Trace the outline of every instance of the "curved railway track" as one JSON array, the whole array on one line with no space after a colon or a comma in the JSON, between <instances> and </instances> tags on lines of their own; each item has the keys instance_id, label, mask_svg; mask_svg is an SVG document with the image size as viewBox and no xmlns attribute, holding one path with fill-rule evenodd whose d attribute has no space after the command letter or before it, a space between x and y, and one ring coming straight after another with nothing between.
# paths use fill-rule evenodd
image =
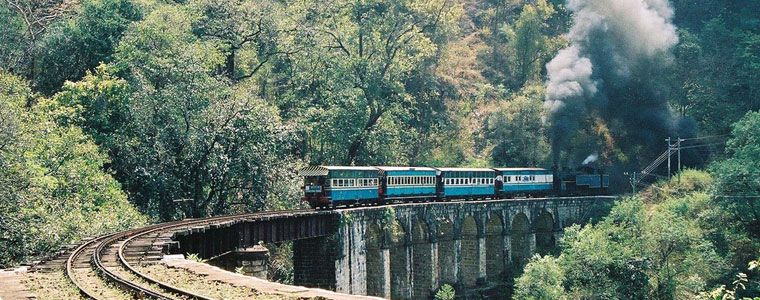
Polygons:
<instances>
[{"instance_id":1,"label":"curved railway track","mask_svg":"<svg viewBox=\"0 0 760 300\"><path fill-rule=\"evenodd\" d=\"M146 259L151 253L160 255L162 241L170 240L172 233L180 230L230 221L238 219L263 217L285 213L301 212L310 210L283 211L263 212L178 221L152 225L145 227L98 237L83 243L73 250L67 258L64 269L65 276L75 285L83 297L89 299L114 299L114 292L104 285L116 286L131 297L123 298L156 299L165 300L186 299L211 300L209 297L162 282L142 272L134 266ZM93 280L102 282L93 284Z\"/></svg>"}]
</instances>

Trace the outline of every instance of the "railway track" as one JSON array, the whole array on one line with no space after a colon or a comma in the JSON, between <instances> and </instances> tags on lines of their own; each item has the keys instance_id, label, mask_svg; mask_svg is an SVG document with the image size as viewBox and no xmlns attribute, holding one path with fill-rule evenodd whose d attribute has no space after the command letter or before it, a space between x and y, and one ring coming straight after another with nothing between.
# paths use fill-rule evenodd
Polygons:
<instances>
[{"instance_id":1,"label":"railway track","mask_svg":"<svg viewBox=\"0 0 760 300\"><path fill-rule=\"evenodd\" d=\"M297 210L295 211L276 211L214 217L202 219L191 219L154 225L113 234L101 236L85 242L72 250L65 262L64 272L66 276L77 288L83 297L89 299L157 299L164 300L187 299L210 300L208 296L167 284L141 272L138 268L139 264L155 262L161 259L164 242L170 241L174 232L241 219L254 219L286 213L290 214L309 210Z\"/></svg>"}]
</instances>

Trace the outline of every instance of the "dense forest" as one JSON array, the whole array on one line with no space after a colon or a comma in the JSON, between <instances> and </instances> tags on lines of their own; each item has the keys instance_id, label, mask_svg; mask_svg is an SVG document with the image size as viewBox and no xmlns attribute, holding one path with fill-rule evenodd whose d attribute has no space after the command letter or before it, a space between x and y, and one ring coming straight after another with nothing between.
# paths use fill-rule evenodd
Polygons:
<instances>
[{"instance_id":1,"label":"dense forest","mask_svg":"<svg viewBox=\"0 0 760 300\"><path fill-rule=\"evenodd\" d=\"M154 222L240 212L300 207L298 168L312 164L459 166L527 166L572 168L591 157L611 173L618 192L630 191L622 172L639 171L664 151L668 136L691 139L683 153L686 170L677 182L661 176L647 179L662 181L614 207L610 216L595 225L569 230L558 255L535 259L518 282L518 294L528 298L686 298L725 284L722 294L758 293L757 274L747 273L748 263L760 255L760 114L760 1L612 0L347 0L319 1L261 0L1 0L0 5L0 253L0 267L39 257L80 238ZM739 272L745 275L742 288L731 284ZM558 294L531 294L541 290Z\"/></svg>"}]
</instances>

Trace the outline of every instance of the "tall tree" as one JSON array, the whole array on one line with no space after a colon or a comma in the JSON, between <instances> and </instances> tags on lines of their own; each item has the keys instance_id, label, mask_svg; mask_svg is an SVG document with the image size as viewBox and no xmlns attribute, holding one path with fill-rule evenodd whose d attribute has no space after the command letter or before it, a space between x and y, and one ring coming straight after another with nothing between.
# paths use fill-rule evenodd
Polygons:
<instances>
[{"instance_id":1,"label":"tall tree","mask_svg":"<svg viewBox=\"0 0 760 300\"><path fill-rule=\"evenodd\" d=\"M129 31L120 44L115 62L126 74L132 90L128 105L130 120L117 132L114 152L117 174L140 207L164 219L178 218L187 215L196 217L242 210L257 210L270 206L269 200L285 201L293 199L289 184L294 162L290 158L292 137L289 128L280 122L279 113L256 95L256 86L252 84L229 85L229 79L217 72L225 63L225 56L215 41L206 40L194 34L193 25L196 16L185 6L162 6L153 11Z\"/></svg>"},{"instance_id":2,"label":"tall tree","mask_svg":"<svg viewBox=\"0 0 760 300\"><path fill-rule=\"evenodd\" d=\"M146 219L130 205L118 182L102 168L109 162L108 156L99 150L96 144L76 126L57 124L51 116L64 114L68 111L49 111L57 107L49 104L49 99L39 98L32 92L27 82L5 72L0 72L0 183L3 187L0 191L0 245L0 266L9 266L57 250L63 243L71 243L87 236L93 236L128 228L145 223ZM29 108L28 103L36 103Z\"/></svg>"},{"instance_id":3,"label":"tall tree","mask_svg":"<svg viewBox=\"0 0 760 300\"><path fill-rule=\"evenodd\" d=\"M230 80L235 81L253 77L269 62L278 55L293 54L299 47L286 48L290 45L281 40L287 38L281 35L281 31L288 29L280 28L286 15L285 8L281 3L274 1L232 0L218 1L196 0L189 3L194 14L199 15L193 22L193 32L201 38L218 42L225 58L223 72Z\"/></svg>"},{"instance_id":4,"label":"tall tree","mask_svg":"<svg viewBox=\"0 0 760 300\"><path fill-rule=\"evenodd\" d=\"M67 0L4 0L0 9L1 24L8 24L9 26L5 28L2 37L11 39L3 42L14 42L18 43L18 47L14 49L17 56L4 57L10 60L12 66L18 66L14 71L31 79L33 77L36 66L35 54L38 43L49 26L67 14L75 5L75 1Z\"/></svg>"},{"instance_id":5,"label":"tall tree","mask_svg":"<svg viewBox=\"0 0 760 300\"><path fill-rule=\"evenodd\" d=\"M494 164L500 166L520 166L531 167L542 166L549 157L549 145L546 135L546 129L542 118L546 118L543 103L543 90L542 86L525 87L520 94L505 102L494 112L489 114L484 125L486 133L486 138L493 142L491 157Z\"/></svg>"},{"instance_id":6,"label":"tall tree","mask_svg":"<svg viewBox=\"0 0 760 300\"><path fill-rule=\"evenodd\" d=\"M339 161L348 164L355 163L360 152L385 113L413 101L404 85L414 74L426 71L435 61L440 47L452 31L458 14L457 6L449 0L426 1L395 1L375 0L358 2L350 1L315 2L301 7L304 25L302 39L297 41L304 43L312 50L300 58L305 72L314 72L315 80L311 82L321 89L327 89L326 99L319 99L323 103L334 103L338 106L326 105L327 110L346 115L344 123L331 125L343 131L343 138L330 147L336 147L345 151Z\"/></svg>"},{"instance_id":7,"label":"tall tree","mask_svg":"<svg viewBox=\"0 0 760 300\"><path fill-rule=\"evenodd\" d=\"M129 0L85 0L80 2L75 10L75 16L50 25L44 36L40 38L35 52L36 60L34 75L35 89L46 94L52 94L60 89L63 83L68 80L75 81L83 77L86 71L91 70L100 64L110 62L117 43L131 23L138 20L143 16L139 7Z\"/></svg>"}]
</instances>

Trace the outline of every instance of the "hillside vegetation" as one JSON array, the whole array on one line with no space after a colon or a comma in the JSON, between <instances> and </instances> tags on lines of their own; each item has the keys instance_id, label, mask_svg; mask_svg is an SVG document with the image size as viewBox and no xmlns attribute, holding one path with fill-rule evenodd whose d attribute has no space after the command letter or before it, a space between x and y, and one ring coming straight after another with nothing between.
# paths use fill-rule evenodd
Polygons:
<instances>
[{"instance_id":1,"label":"hillside vegetation","mask_svg":"<svg viewBox=\"0 0 760 300\"><path fill-rule=\"evenodd\" d=\"M760 255L760 227L757 222L760 211L757 176L760 169L757 137L760 124L760 113L750 113L736 124L727 147L728 158L712 165L709 171L687 170L669 180L664 180L633 196L619 201L608 216L597 224L580 227L576 225L565 231L561 244L562 251L559 256L534 257L516 281L516 299L757 299L760 294L760 272L756 269Z\"/></svg>"},{"instance_id":2,"label":"hillside vegetation","mask_svg":"<svg viewBox=\"0 0 760 300\"><path fill-rule=\"evenodd\" d=\"M684 164L696 168L710 167L710 187L685 188L687 196L638 197L615 210L616 214L652 215L655 223L637 221L622 229L621 237L651 230L653 237L629 242L636 252L619 254L615 267L658 247L657 228L677 216L688 233L679 246L680 260L722 271L695 278L660 273L670 270L655 259L641 261L648 287L639 291L648 295L685 295L730 279L728 275L758 254L749 250L757 237L746 231L759 225L753 200L732 197L756 192L757 160L756 112L760 106L760 1L595 1L604 5L639 3L647 12L661 14L663 25L673 34L663 46L645 59L627 69L609 69L603 64L594 67L621 81L597 80L594 86L608 98L595 97L575 115L573 131L558 137L557 106L546 105L547 63L579 44L578 17L589 1L531 0L364 0L360 1L210 0L163 1L149 0L4 0L0 2L0 187L0 268L48 254L62 244L90 236L152 222L251 211L300 208L298 167L313 164L470 166L575 166L594 153L614 176L615 189L625 190L622 171L639 170L659 155L667 135L719 139L705 147L684 151ZM694 219L683 214L710 206L742 222L731 228L749 237L703 243L725 219ZM638 53L619 52L627 45L614 45L617 40L644 46L636 39L654 34L608 36L606 45L592 43L583 51L620 54L616 61L638 60ZM666 131L642 132L655 117L667 119ZM572 244L572 237L590 234L597 227L569 232L565 243ZM697 173L683 173L682 184L708 176ZM722 140L734 127L735 133L725 152ZM582 280L567 272L565 284ZM598 226L618 230L611 219ZM674 208L686 200L687 212ZM656 105L643 109L637 104L652 102ZM678 190L675 183L660 188Z\"/></svg>"}]
</instances>

